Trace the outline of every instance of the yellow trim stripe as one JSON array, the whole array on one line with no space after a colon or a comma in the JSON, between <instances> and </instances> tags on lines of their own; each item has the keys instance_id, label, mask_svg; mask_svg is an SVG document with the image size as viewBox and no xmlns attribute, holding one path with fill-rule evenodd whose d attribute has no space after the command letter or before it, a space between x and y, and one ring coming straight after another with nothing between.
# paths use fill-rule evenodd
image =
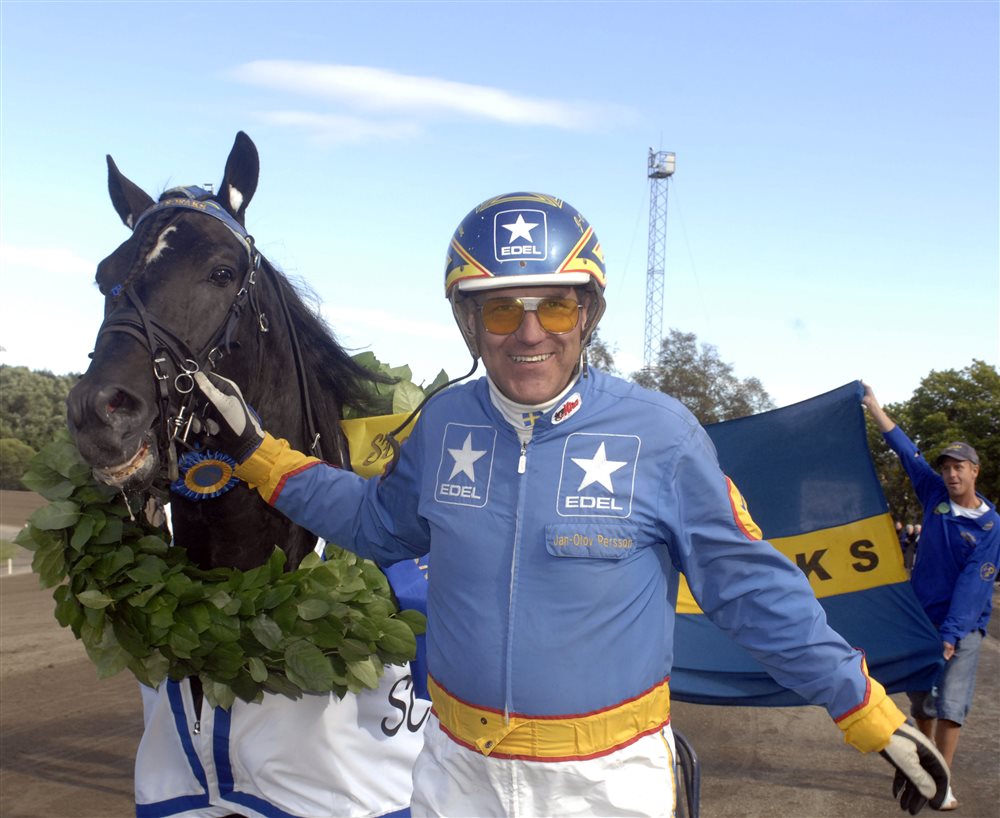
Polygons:
<instances>
[{"instance_id":1,"label":"yellow trim stripe","mask_svg":"<svg viewBox=\"0 0 1000 818\"><path fill-rule=\"evenodd\" d=\"M893 733L905 722L906 718L888 695L881 684L869 676L866 660L862 660L862 670L868 682L868 692L864 702L856 709L838 718L836 722L844 734L845 743L850 744L862 752L880 751L886 747Z\"/></svg>"},{"instance_id":2,"label":"yellow trim stripe","mask_svg":"<svg viewBox=\"0 0 1000 818\"><path fill-rule=\"evenodd\" d=\"M494 197L483 202L476 207L476 212L479 213L495 205L500 204L518 202L525 202L546 204L556 208L561 209L563 205L563 201L557 198L545 194L527 193L522 195L511 196L505 195Z\"/></svg>"},{"instance_id":3,"label":"yellow trim stripe","mask_svg":"<svg viewBox=\"0 0 1000 818\"><path fill-rule=\"evenodd\" d=\"M480 264L454 237L451 241L451 248L467 263L454 267L446 278L446 293L456 281L470 278L479 278L492 277L492 273Z\"/></svg>"},{"instance_id":4,"label":"yellow trim stripe","mask_svg":"<svg viewBox=\"0 0 1000 818\"><path fill-rule=\"evenodd\" d=\"M606 755L660 729L670 721L669 685L666 679L641 695L611 708L576 716L527 716L511 714L506 720L502 712L469 704L453 696L429 677L428 683L434 711L446 733L463 746L487 756L543 761L581 760Z\"/></svg>"},{"instance_id":5,"label":"yellow trim stripe","mask_svg":"<svg viewBox=\"0 0 1000 818\"><path fill-rule=\"evenodd\" d=\"M593 228L588 226L579 240L569 252L557 269L556 273L579 272L586 272L596 278L603 287L605 283L605 278L601 273L599 266L579 255L585 246L593 236ZM570 267L571 264L579 265L579 267Z\"/></svg>"},{"instance_id":6,"label":"yellow trim stripe","mask_svg":"<svg viewBox=\"0 0 1000 818\"><path fill-rule=\"evenodd\" d=\"M844 525L795 536L768 540L772 546L805 571L814 592L818 598L868 590L872 588L904 581L907 577L891 518L887 513ZM685 614L702 614L691 593L683 575L678 592L677 612Z\"/></svg>"},{"instance_id":7,"label":"yellow trim stripe","mask_svg":"<svg viewBox=\"0 0 1000 818\"><path fill-rule=\"evenodd\" d=\"M265 432L264 440L255 452L243 463L238 465L235 470L236 476L244 481L253 489L257 490L268 503L272 502L287 478L320 462L317 458L308 456L292 449L286 440L276 438Z\"/></svg>"},{"instance_id":8,"label":"yellow trim stripe","mask_svg":"<svg viewBox=\"0 0 1000 818\"><path fill-rule=\"evenodd\" d=\"M763 540L763 535L759 527L751 516L745 499L735 484L730 478L726 477L726 481L728 486L730 503L736 523L748 538L754 540Z\"/></svg>"}]
</instances>

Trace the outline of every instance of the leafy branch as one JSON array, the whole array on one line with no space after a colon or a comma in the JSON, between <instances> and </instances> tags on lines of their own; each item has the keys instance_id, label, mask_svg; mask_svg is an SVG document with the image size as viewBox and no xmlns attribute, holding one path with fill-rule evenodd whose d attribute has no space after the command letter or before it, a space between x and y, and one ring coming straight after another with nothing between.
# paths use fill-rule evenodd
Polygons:
<instances>
[{"instance_id":1,"label":"leafy branch","mask_svg":"<svg viewBox=\"0 0 1000 818\"><path fill-rule=\"evenodd\" d=\"M335 546L327 546L326 559L309 554L296 571L285 573L285 554L276 548L266 564L248 571L224 568L204 570L191 563L184 548L170 546L167 533L145 522L145 514L131 515L143 498L126 497L95 480L65 431L39 452L22 481L51 502L34 513L15 542L34 553L32 566L43 587L55 587L56 619L80 639L103 679L128 669L143 683L155 687L167 679L199 676L210 704L229 708L237 698L258 702L266 691L298 699L303 693L347 693L376 688L385 664L403 664L415 656L417 635L425 631L425 616L414 610L399 611L386 578L378 568Z\"/></svg>"}]
</instances>

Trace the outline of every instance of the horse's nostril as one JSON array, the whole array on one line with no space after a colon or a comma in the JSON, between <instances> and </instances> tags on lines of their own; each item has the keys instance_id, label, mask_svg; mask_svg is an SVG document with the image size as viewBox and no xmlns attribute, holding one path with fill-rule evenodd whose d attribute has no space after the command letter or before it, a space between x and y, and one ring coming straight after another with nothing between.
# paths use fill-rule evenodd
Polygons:
<instances>
[{"instance_id":1,"label":"horse's nostril","mask_svg":"<svg viewBox=\"0 0 1000 818\"><path fill-rule=\"evenodd\" d=\"M117 391L111 398L107 405L107 410L108 414L113 414L127 402L127 396L121 391Z\"/></svg>"},{"instance_id":2,"label":"horse's nostril","mask_svg":"<svg viewBox=\"0 0 1000 818\"><path fill-rule=\"evenodd\" d=\"M140 415L144 412L145 404L142 398L119 385L110 385L94 393L92 405L98 416L108 419L115 417L128 417Z\"/></svg>"}]
</instances>

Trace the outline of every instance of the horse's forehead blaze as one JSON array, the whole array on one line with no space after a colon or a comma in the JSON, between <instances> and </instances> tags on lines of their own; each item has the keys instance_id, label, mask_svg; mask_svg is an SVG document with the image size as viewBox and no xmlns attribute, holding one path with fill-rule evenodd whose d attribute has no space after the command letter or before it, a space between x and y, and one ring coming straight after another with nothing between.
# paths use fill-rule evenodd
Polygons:
<instances>
[{"instance_id":1,"label":"horse's forehead blaze","mask_svg":"<svg viewBox=\"0 0 1000 818\"><path fill-rule=\"evenodd\" d=\"M159 234L153 247L146 256L144 262L147 266L156 261L169 246L168 238L170 234L177 231L177 226L171 225L164 228Z\"/></svg>"}]
</instances>

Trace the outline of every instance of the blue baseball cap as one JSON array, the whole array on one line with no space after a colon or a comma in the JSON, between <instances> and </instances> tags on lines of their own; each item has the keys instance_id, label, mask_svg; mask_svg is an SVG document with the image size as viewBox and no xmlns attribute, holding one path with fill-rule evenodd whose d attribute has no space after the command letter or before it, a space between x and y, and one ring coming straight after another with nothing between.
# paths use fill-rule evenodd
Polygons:
<instances>
[{"instance_id":1,"label":"blue baseball cap","mask_svg":"<svg viewBox=\"0 0 1000 818\"><path fill-rule=\"evenodd\" d=\"M942 459L949 458L961 461L968 461L975 465L979 465L979 458L975 449L967 443L961 442L953 442L944 447L944 448L935 460L935 466L940 467Z\"/></svg>"}]
</instances>

